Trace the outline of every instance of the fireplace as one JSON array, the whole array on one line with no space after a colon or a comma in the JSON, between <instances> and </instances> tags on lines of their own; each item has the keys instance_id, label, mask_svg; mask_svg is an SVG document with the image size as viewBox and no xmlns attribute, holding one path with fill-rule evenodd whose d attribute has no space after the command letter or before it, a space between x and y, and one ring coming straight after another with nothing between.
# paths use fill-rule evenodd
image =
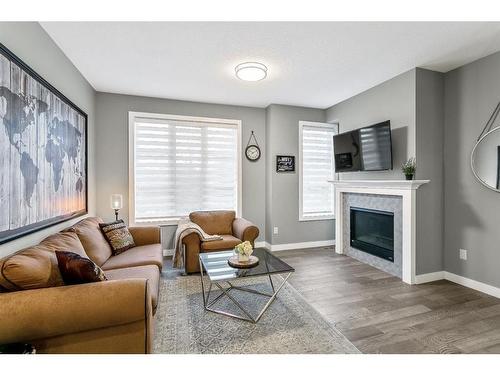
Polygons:
<instances>
[{"instance_id":1,"label":"fireplace","mask_svg":"<svg viewBox=\"0 0 500 375\"><path fill-rule=\"evenodd\" d=\"M390 212L354 207L350 207L350 243L351 247L394 263L394 213Z\"/></svg>"}]
</instances>

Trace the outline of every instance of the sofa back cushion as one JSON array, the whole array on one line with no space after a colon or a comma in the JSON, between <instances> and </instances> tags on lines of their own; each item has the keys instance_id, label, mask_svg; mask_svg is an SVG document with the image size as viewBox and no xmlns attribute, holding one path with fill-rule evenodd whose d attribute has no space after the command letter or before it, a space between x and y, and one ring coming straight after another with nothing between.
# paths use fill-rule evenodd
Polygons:
<instances>
[{"instance_id":1,"label":"sofa back cushion","mask_svg":"<svg viewBox=\"0 0 500 375\"><path fill-rule=\"evenodd\" d=\"M88 257L99 266L100 266L112 256L112 249L100 229L99 224L104 222L101 218L95 217L90 217L82 220L69 229L69 231L74 231L78 236Z\"/></svg>"},{"instance_id":2,"label":"sofa back cushion","mask_svg":"<svg viewBox=\"0 0 500 375\"><path fill-rule=\"evenodd\" d=\"M189 216L190 220L201 227L207 234L232 235L232 224L235 218L235 211L198 211L196 212L192 212Z\"/></svg>"},{"instance_id":3,"label":"sofa back cushion","mask_svg":"<svg viewBox=\"0 0 500 375\"><path fill-rule=\"evenodd\" d=\"M58 286L65 285L58 267L57 259L55 253L56 250L70 251L78 254L83 257L87 257L82 245L75 232L61 232L50 236L45 239L39 244L20 251L4 259L0 260L0 284L2 288L8 291L14 291Z\"/></svg>"}]
</instances>

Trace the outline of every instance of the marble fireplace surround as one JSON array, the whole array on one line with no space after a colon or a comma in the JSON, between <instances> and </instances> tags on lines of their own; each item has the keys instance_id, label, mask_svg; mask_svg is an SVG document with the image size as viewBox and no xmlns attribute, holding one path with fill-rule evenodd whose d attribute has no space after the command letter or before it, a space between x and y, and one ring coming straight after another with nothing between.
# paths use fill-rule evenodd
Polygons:
<instances>
[{"instance_id":1,"label":"marble fireplace surround","mask_svg":"<svg viewBox=\"0 0 500 375\"><path fill-rule=\"evenodd\" d=\"M401 196L372 194L343 193L343 204L344 210L342 216L348 220L344 220L343 235L344 242L343 245L344 254L359 260L360 261L393 275L401 279L402 277L402 200ZM350 220L352 208L357 208L374 210L383 212L392 213L393 229L393 262L390 261L351 246L350 242L351 230Z\"/></svg>"},{"instance_id":2,"label":"marble fireplace surround","mask_svg":"<svg viewBox=\"0 0 500 375\"><path fill-rule=\"evenodd\" d=\"M336 252L340 254L347 254L349 250L345 248L350 241L344 238L344 221L349 219L344 214L344 206L345 202L344 195L351 193L390 196L400 196L402 200L402 280L406 283L411 284L415 284L416 255L415 257L416 245L416 190L422 185L430 182L430 180L335 180L330 182L334 184L335 188L335 234Z\"/></svg>"}]
</instances>

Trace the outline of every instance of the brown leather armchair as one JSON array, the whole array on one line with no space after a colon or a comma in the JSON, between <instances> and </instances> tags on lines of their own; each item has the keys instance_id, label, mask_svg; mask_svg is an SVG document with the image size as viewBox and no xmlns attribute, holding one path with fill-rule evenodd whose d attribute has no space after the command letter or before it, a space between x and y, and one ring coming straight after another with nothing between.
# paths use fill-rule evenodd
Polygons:
<instances>
[{"instance_id":1,"label":"brown leather armchair","mask_svg":"<svg viewBox=\"0 0 500 375\"><path fill-rule=\"evenodd\" d=\"M185 247L185 273L191 273L199 272L199 252L212 252L232 249L241 242L248 241L254 246L254 242L259 234L259 229L248 220L241 218L236 218L234 211L198 211L192 212L189 216L190 220L201 227L207 234L216 234L222 236L223 240L210 241L202 242L198 234L192 233L184 237L182 243Z\"/></svg>"}]
</instances>

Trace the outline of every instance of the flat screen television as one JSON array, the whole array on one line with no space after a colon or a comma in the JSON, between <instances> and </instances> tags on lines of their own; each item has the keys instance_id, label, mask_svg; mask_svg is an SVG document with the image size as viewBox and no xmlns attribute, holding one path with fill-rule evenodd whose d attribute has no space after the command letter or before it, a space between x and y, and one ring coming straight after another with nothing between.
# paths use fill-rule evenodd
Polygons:
<instances>
[{"instance_id":1,"label":"flat screen television","mask_svg":"<svg viewBox=\"0 0 500 375\"><path fill-rule=\"evenodd\" d=\"M366 171L374 171L389 170L393 168L392 157L392 148L390 120L333 136L334 146L335 168L337 172Z\"/></svg>"}]
</instances>

